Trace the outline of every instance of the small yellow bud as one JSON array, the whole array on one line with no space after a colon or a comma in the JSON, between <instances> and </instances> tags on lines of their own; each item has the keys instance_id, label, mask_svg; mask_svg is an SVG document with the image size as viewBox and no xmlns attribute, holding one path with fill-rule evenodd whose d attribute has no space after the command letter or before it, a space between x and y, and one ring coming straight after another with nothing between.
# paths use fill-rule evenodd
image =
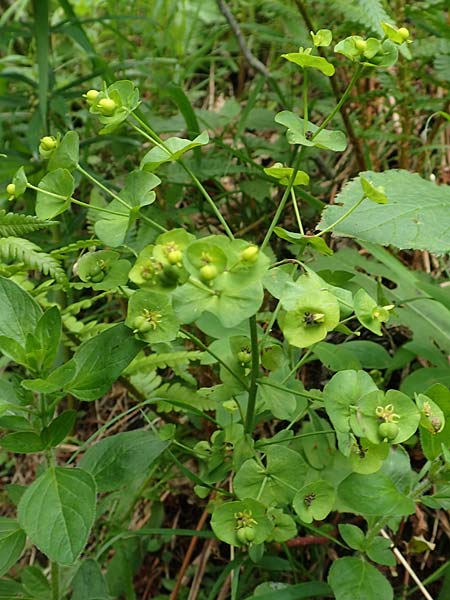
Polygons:
<instances>
[{"instance_id":1,"label":"small yellow bud","mask_svg":"<svg viewBox=\"0 0 450 600\"><path fill-rule=\"evenodd\" d=\"M11 196L14 196L15 194L16 188L15 184L11 183L7 185L6 189L7 193Z\"/></svg>"},{"instance_id":2,"label":"small yellow bud","mask_svg":"<svg viewBox=\"0 0 450 600\"><path fill-rule=\"evenodd\" d=\"M398 32L403 39L405 41L409 39L410 33L408 29L404 27L402 27L398 29Z\"/></svg>"},{"instance_id":3,"label":"small yellow bud","mask_svg":"<svg viewBox=\"0 0 450 600\"><path fill-rule=\"evenodd\" d=\"M355 42L355 46L360 52L364 52L365 51L367 47L367 43L366 40L361 39L357 39Z\"/></svg>"},{"instance_id":4,"label":"small yellow bud","mask_svg":"<svg viewBox=\"0 0 450 600\"><path fill-rule=\"evenodd\" d=\"M99 91L94 89L89 89L84 96L88 102L89 103L93 103L96 99L99 93Z\"/></svg>"},{"instance_id":5,"label":"small yellow bud","mask_svg":"<svg viewBox=\"0 0 450 600\"><path fill-rule=\"evenodd\" d=\"M117 107L116 103L113 99L109 98L104 98L99 101L97 106L100 110L105 116L109 116L113 114Z\"/></svg>"},{"instance_id":6,"label":"small yellow bud","mask_svg":"<svg viewBox=\"0 0 450 600\"><path fill-rule=\"evenodd\" d=\"M259 250L259 248L255 245L251 245L244 249L241 253L241 260L252 263L256 262L258 256Z\"/></svg>"},{"instance_id":7,"label":"small yellow bud","mask_svg":"<svg viewBox=\"0 0 450 600\"><path fill-rule=\"evenodd\" d=\"M40 141L40 145L43 150L50 151L56 148L57 144L57 140L52 136L44 136Z\"/></svg>"}]
</instances>

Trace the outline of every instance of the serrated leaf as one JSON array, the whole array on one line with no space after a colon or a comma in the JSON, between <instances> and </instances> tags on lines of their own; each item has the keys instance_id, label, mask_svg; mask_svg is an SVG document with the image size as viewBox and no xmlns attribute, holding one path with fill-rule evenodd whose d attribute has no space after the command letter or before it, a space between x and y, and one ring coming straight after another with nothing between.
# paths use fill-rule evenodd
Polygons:
<instances>
[{"instance_id":1,"label":"serrated leaf","mask_svg":"<svg viewBox=\"0 0 450 600\"><path fill-rule=\"evenodd\" d=\"M95 516L96 496L96 486L92 475L81 469L57 468L51 467L28 488L21 498L18 509L18 521L31 540L48 558L61 564L72 564L78 557L86 545Z\"/></svg>"},{"instance_id":2,"label":"serrated leaf","mask_svg":"<svg viewBox=\"0 0 450 600\"><path fill-rule=\"evenodd\" d=\"M67 277L65 272L56 258L42 251L40 247L27 239L10 236L5 238L0 239L0 256L4 259L22 262L27 269L39 270L45 275L49 275L59 283L63 284L63 286L67 284Z\"/></svg>"},{"instance_id":3,"label":"serrated leaf","mask_svg":"<svg viewBox=\"0 0 450 600\"><path fill-rule=\"evenodd\" d=\"M347 218L334 228L333 234L359 238L364 241L376 243L385 246L391 245L401 249L413 249L426 250L438 254L443 254L450 251L450 229L449 225L450 199L450 186L439 186L422 178L417 174L402 170L390 170L382 173L366 172L361 174L378 187L383 186L390 201L385 205L376 205L366 200ZM345 186L336 198L336 204L326 207L318 228L323 229L331 225L361 198L361 186L359 176Z\"/></svg>"}]
</instances>

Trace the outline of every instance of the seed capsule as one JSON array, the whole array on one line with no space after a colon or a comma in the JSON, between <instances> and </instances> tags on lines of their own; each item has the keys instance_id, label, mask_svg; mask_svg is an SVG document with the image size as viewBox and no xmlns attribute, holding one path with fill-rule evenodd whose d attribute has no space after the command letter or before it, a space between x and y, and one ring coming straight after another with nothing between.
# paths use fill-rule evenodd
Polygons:
<instances>
[{"instance_id":1,"label":"seed capsule","mask_svg":"<svg viewBox=\"0 0 450 600\"><path fill-rule=\"evenodd\" d=\"M97 107L98 105L99 110L106 116L111 116L114 112L116 110L117 106L116 102L113 99L109 98L104 98L99 101Z\"/></svg>"}]
</instances>

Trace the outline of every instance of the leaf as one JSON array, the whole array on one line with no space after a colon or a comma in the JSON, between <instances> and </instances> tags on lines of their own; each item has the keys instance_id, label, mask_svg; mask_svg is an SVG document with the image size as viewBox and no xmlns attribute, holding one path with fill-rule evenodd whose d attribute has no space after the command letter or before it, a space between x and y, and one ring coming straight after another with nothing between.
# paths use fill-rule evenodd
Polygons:
<instances>
[{"instance_id":1,"label":"leaf","mask_svg":"<svg viewBox=\"0 0 450 600\"><path fill-rule=\"evenodd\" d=\"M36 214L39 218L46 219L50 219L63 212L69 207L75 186L74 178L67 169L58 168L44 176L44 178L40 181L38 186L39 190L36 197Z\"/></svg>"},{"instance_id":2,"label":"leaf","mask_svg":"<svg viewBox=\"0 0 450 600\"><path fill-rule=\"evenodd\" d=\"M273 529L273 525L266 515L266 507L259 502L253 499L246 498L241 501L227 502L215 508L211 520L211 526L214 532L219 539L233 546L241 546L242 544L237 538L236 534L237 528L237 515L240 513L245 513L254 520L253 527L255 535L253 542L255 544L260 544L269 537Z\"/></svg>"},{"instance_id":3,"label":"leaf","mask_svg":"<svg viewBox=\"0 0 450 600\"><path fill-rule=\"evenodd\" d=\"M89 472L94 476L100 492L116 490L147 471L149 467L167 447L169 443L160 439L155 433L144 430L136 430L120 433L105 439L92 446L87 451L80 462L80 467Z\"/></svg>"},{"instance_id":4,"label":"leaf","mask_svg":"<svg viewBox=\"0 0 450 600\"><path fill-rule=\"evenodd\" d=\"M254 595L248 597L244 600L308 600L317 597L322 598L327 597L332 597L331 589L325 582L312 582L291 585L279 582L268 582L257 586Z\"/></svg>"},{"instance_id":5,"label":"leaf","mask_svg":"<svg viewBox=\"0 0 450 600\"><path fill-rule=\"evenodd\" d=\"M33 332L39 319L42 317L42 311L40 307L30 295L18 285L11 280L0 277L0 335L11 338L23 346L25 345L27 335Z\"/></svg>"},{"instance_id":6,"label":"leaf","mask_svg":"<svg viewBox=\"0 0 450 600\"><path fill-rule=\"evenodd\" d=\"M143 347L143 343L135 339L132 333L124 324L120 323L107 329L98 335L82 343L68 364L75 364L75 375L65 387L66 392L73 394L79 399L88 401L97 399L107 392L122 372Z\"/></svg>"},{"instance_id":7,"label":"leaf","mask_svg":"<svg viewBox=\"0 0 450 600\"><path fill-rule=\"evenodd\" d=\"M31 431L17 431L3 436L0 441L0 446L10 452L22 454L39 452L43 450L44 446L39 435Z\"/></svg>"},{"instance_id":8,"label":"leaf","mask_svg":"<svg viewBox=\"0 0 450 600\"><path fill-rule=\"evenodd\" d=\"M71 600L110 600L107 585L98 562L93 559L85 559L81 564L71 584L73 590Z\"/></svg>"},{"instance_id":9,"label":"leaf","mask_svg":"<svg viewBox=\"0 0 450 600\"><path fill-rule=\"evenodd\" d=\"M76 131L68 131L64 136L58 146L52 153L48 165L48 170L53 171L57 169L67 169L68 171L72 171L77 167L79 159L79 137Z\"/></svg>"},{"instance_id":10,"label":"leaf","mask_svg":"<svg viewBox=\"0 0 450 600\"><path fill-rule=\"evenodd\" d=\"M294 169L290 167L283 167L281 163L275 163L272 167L264 168L265 174L270 176L278 180L280 184L287 186L293 174ZM292 184L293 186L302 185L308 185L310 180L309 175L305 172L300 170L296 172L295 178Z\"/></svg>"},{"instance_id":11,"label":"leaf","mask_svg":"<svg viewBox=\"0 0 450 600\"><path fill-rule=\"evenodd\" d=\"M3 259L23 263L25 269L40 270L43 274L51 276L57 282L65 286L67 282L67 275L57 259L51 255L43 252L41 248L32 242L26 239L11 236L0 239L0 255Z\"/></svg>"},{"instance_id":12,"label":"leaf","mask_svg":"<svg viewBox=\"0 0 450 600\"><path fill-rule=\"evenodd\" d=\"M413 500L404 495L399 492L390 478L379 472L369 475L354 473L347 477L338 487L338 498L343 502L343 506L339 507L341 511L349 511L357 514L361 514L365 517L379 516L390 517L399 517L408 516L415 512L415 504Z\"/></svg>"},{"instance_id":13,"label":"leaf","mask_svg":"<svg viewBox=\"0 0 450 600\"><path fill-rule=\"evenodd\" d=\"M332 510L335 500L335 490L333 485L326 481L318 480L310 483L304 486L298 491L293 500L293 505L294 509L304 523L310 523L314 520L324 520Z\"/></svg>"},{"instance_id":14,"label":"leaf","mask_svg":"<svg viewBox=\"0 0 450 600\"><path fill-rule=\"evenodd\" d=\"M354 525L348 524L339 524L338 526L339 532L344 541L348 545L353 549L360 551L364 551L365 545L365 535L363 531L358 527Z\"/></svg>"},{"instance_id":15,"label":"leaf","mask_svg":"<svg viewBox=\"0 0 450 600\"><path fill-rule=\"evenodd\" d=\"M332 76L335 72L335 67L324 58L320 56L315 56L308 53L309 52L301 51L296 53L292 53L282 54L281 57L300 66L305 69L306 68L313 68L317 69L327 76Z\"/></svg>"},{"instance_id":16,"label":"leaf","mask_svg":"<svg viewBox=\"0 0 450 600\"><path fill-rule=\"evenodd\" d=\"M347 142L345 134L340 131L335 131L324 129L311 140L305 134L305 124L303 119L291 111L282 111L275 116L275 121L288 128L287 135L288 143L331 150L340 152L345 150L347 146ZM309 121L307 123L306 132L310 132L313 134L320 128Z\"/></svg>"},{"instance_id":17,"label":"leaf","mask_svg":"<svg viewBox=\"0 0 450 600\"><path fill-rule=\"evenodd\" d=\"M192 141L176 137L169 138L163 142L167 150L161 147L155 147L145 154L141 162L140 168L147 171L154 171L162 164L166 162L176 161L184 154L188 151L196 147L208 144L209 140L208 132L204 131Z\"/></svg>"},{"instance_id":18,"label":"leaf","mask_svg":"<svg viewBox=\"0 0 450 600\"><path fill-rule=\"evenodd\" d=\"M361 175L371 180L374 185L384 187L389 201L386 205L378 205L365 201L347 218L334 228L333 235L343 235L386 246L392 245L400 249L413 249L426 250L438 254L443 254L450 251L450 229L448 225L448 215L450 208L450 186L439 186L422 178L417 174L402 170L390 170L383 173L365 172ZM336 204L327 207L323 213L318 228L323 229L332 224L344 214L361 196L360 178L358 177L345 186L336 197Z\"/></svg>"},{"instance_id":19,"label":"leaf","mask_svg":"<svg viewBox=\"0 0 450 600\"><path fill-rule=\"evenodd\" d=\"M381 600L393 600L393 589L387 579L373 566L361 559L349 557L345 557L334 561L330 570L328 577L328 582L334 592L336 600Z\"/></svg>"},{"instance_id":20,"label":"leaf","mask_svg":"<svg viewBox=\"0 0 450 600\"><path fill-rule=\"evenodd\" d=\"M78 468L74 469L51 467L26 490L21 499L18 508L18 521L31 540L48 558L61 564L72 564L78 557L86 545L90 531L94 521L96 504L96 488L94 479L89 473Z\"/></svg>"},{"instance_id":21,"label":"leaf","mask_svg":"<svg viewBox=\"0 0 450 600\"><path fill-rule=\"evenodd\" d=\"M41 431L41 439L46 449L58 446L72 430L77 418L77 411L73 410L66 410L57 417L47 426Z\"/></svg>"},{"instance_id":22,"label":"leaf","mask_svg":"<svg viewBox=\"0 0 450 600\"><path fill-rule=\"evenodd\" d=\"M0 576L3 576L19 559L24 549L26 541L26 536L24 532L16 521L12 519L4 517L0 517Z\"/></svg>"},{"instance_id":23,"label":"leaf","mask_svg":"<svg viewBox=\"0 0 450 600\"><path fill-rule=\"evenodd\" d=\"M334 253L322 237L306 235L294 232L290 232L279 226L274 227L274 233L280 238L290 242L298 246L300 250L304 250L309 244L314 249L325 255L331 255Z\"/></svg>"},{"instance_id":24,"label":"leaf","mask_svg":"<svg viewBox=\"0 0 450 600\"><path fill-rule=\"evenodd\" d=\"M0 236L4 237L11 236L19 236L48 227L57 223L56 221L43 220L33 215L19 214L7 212L4 210L0 210Z\"/></svg>"}]
</instances>

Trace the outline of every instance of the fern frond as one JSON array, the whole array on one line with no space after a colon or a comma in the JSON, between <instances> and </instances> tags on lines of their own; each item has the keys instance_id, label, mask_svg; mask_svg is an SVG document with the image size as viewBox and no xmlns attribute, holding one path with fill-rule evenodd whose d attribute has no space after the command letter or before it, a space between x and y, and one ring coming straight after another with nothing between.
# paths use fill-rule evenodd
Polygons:
<instances>
[{"instance_id":1,"label":"fern frond","mask_svg":"<svg viewBox=\"0 0 450 600\"><path fill-rule=\"evenodd\" d=\"M201 394L200 391L189 388L179 383L170 384L166 383L155 390L152 394L158 402L157 409L160 412L170 412L174 411L181 412L183 408L180 404L195 408L202 411L209 411L217 408L217 403L209 396Z\"/></svg>"},{"instance_id":2,"label":"fern frond","mask_svg":"<svg viewBox=\"0 0 450 600\"><path fill-rule=\"evenodd\" d=\"M388 14L385 9L381 0L357 0L356 4L364 16L366 25L368 25L371 30L382 36L385 35L381 26L381 22L386 22L393 23L393 19Z\"/></svg>"},{"instance_id":3,"label":"fern frond","mask_svg":"<svg viewBox=\"0 0 450 600\"><path fill-rule=\"evenodd\" d=\"M78 252L79 250L99 246L103 246L102 242L97 239L92 239L90 240L79 240L61 248L57 248L51 251L50 253L54 258L58 259L62 259L66 255L74 252Z\"/></svg>"},{"instance_id":4,"label":"fern frond","mask_svg":"<svg viewBox=\"0 0 450 600\"><path fill-rule=\"evenodd\" d=\"M3 208L0 212L0 236L4 237L9 236L20 236L30 232L45 228L49 226L57 223L57 221L48 221L40 219L37 217L32 215L18 214L7 212Z\"/></svg>"},{"instance_id":5,"label":"fern frond","mask_svg":"<svg viewBox=\"0 0 450 600\"><path fill-rule=\"evenodd\" d=\"M12 260L22 262L27 269L37 270L46 275L48 275L63 285L67 284L67 277L65 272L55 258L46 253L38 246L28 240L18 237L11 236L0 239L0 256L6 260Z\"/></svg>"},{"instance_id":6,"label":"fern frond","mask_svg":"<svg viewBox=\"0 0 450 600\"><path fill-rule=\"evenodd\" d=\"M125 374L133 375L140 371L146 372L161 368L175 368L185 366L188 362L201 359L204 353L200 351L177 351L179 352L165 353L157 353L139 357L134 360L128 367Z\"/></svg>"},{"instance_id":7,"label":"fern frond","mask_svg":"<svg viewBox=\"0 0 450 600\"><path fill-rule=\"evenodd\" d=\"M90 308L97 302L103 298L111 294L111 290L107 290L90 298L87 298L72 304L63 311L63 314L67 314L76 315L82 310L86 310Z\"/></svg>"}]
</instances>

